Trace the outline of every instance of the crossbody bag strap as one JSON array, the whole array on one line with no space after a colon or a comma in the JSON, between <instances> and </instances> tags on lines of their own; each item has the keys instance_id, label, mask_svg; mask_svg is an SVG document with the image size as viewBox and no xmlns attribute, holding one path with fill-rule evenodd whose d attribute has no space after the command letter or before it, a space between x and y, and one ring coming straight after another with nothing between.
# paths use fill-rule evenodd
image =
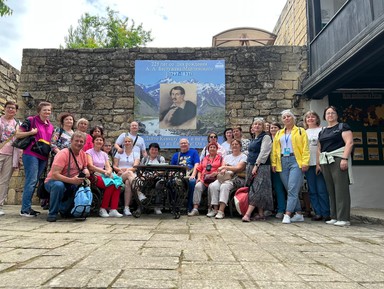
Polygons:
<instances>
[{"instance_id":1,"label":"crossbody bag strap","mask_svg":"<svg viewBox=\"0 0 384 289\"><path fill-rule=\"evenodd\" d=\"M71 152L70 148L68 148L69 152L69 160L67 170L67 177L70 177L70 168L71 156Z\"/></svg>"},{"instance_id":2,"label":"crossbody bag strap","mask_svg":"<svg viewBox=\"0 0 384 289\"><path fill-rule=\"evenodd\" d=\"M70 154L72 154L73 157L76 165L79 171L80 173L81 171L81 170L79 166L75 156L72 150L70 149L72 148L69 148Z\"/></svg>"},{"instance_id":3,"label":"crossbody bag strap","mask_svg":"<svg viewBox=\"0 0 384 289\"><path fill-rule=\"evenodd\" d=\"M136 135L136 137L134 141L133 146L134 147L137 141L138 137L138 135Z\"/></svg>"}]
</instances>

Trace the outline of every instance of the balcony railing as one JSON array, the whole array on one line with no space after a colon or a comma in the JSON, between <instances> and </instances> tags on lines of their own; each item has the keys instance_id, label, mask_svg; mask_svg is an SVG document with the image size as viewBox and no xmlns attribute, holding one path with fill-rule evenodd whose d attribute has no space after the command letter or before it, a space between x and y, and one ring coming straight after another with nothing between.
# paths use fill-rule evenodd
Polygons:
<instances>
[{"instance_id":1,"label":"balcony railing","mask_svg":"<svg viewBox=\"0 0 384 289\"><path fill-rule=\"evenodd\" d=\"M310 74L320 74L348 54L363 47L376 36L375 28L383 24L384 14L384 0L349 0L309 44L310 58Z\"/></svg>"}]
</instances>

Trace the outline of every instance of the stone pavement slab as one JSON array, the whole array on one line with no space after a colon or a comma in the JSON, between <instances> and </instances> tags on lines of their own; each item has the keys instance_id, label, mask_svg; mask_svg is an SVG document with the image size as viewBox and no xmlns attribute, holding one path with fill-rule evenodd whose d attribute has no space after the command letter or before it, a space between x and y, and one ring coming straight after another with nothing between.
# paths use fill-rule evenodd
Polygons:
<instances>
[{"instance_id":1,"label":"stone pavement slab","mask_svg":"<svg viewBox=\"0 0 384 289\"><path fill-rule=\"evenodd\" d=\"M138 219L131 217L103 219L98 217L90 217L84 223L71 220L59 220L55 223L45 222L46 212L35 218L23 218L18 215L19 206L5 206L6 215L0 218L0 288L180 288L184 289L209 288L322 288L326 289L341 288L384 288L384 226L379 222L369 222L362 218L354 218L350 227L341 228L307 219L302 223L285 225L273 217L264 222L243 223L239 218L212 219L204 216L192 217L182 216L176 221L171 214L155 215L143 215Z\"/></svg>"}]
</instances>

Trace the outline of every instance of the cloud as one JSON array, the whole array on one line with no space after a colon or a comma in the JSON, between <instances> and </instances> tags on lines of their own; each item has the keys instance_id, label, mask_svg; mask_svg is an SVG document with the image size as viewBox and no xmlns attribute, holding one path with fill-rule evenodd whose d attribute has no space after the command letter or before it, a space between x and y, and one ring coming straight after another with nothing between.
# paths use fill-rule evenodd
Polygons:
<instances>
[{"instance_id":1,"label":"cloud","mask_svg":"<svg viewBox=\"0 0 384 289\"><path fill-rule=\"evenodd\" d=\"M254 27L272 31L287 0L278 0L258 1L252 0L220 1L195 0L191 2L176 0L155 0L133 1L109 0L15 0L8 3L15 12L11 17L0 17L0 57L20 70L23 48L57 48L64 43L64 38L68 33L68 29L71 25L76 27L79 18L85 13L104 15L107 6L134 21L136 25L142 24L145 30L151 30L154 41L146 46L151 47L211 47L212 37L220 32L237 27Z\"/></svg>"}]
</instances>

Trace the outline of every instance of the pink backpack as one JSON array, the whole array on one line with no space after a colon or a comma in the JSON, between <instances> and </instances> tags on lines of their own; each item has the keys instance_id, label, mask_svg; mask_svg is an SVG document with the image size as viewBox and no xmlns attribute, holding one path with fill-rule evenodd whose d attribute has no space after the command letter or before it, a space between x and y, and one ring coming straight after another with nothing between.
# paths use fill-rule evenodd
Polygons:
<instances>
[{"instance_id":1,"label":"pink backpack","mask_svg":"<svg viewBox=\"0 0 384 289\"><path fill-rule=\"evenodd\" d=\"M248 208L248 196L249 188L247 185L246 187L242 187L237 190L234 197L234 201L236 209L240 215L244 216Z\"/></svg>"}]
</instances>

